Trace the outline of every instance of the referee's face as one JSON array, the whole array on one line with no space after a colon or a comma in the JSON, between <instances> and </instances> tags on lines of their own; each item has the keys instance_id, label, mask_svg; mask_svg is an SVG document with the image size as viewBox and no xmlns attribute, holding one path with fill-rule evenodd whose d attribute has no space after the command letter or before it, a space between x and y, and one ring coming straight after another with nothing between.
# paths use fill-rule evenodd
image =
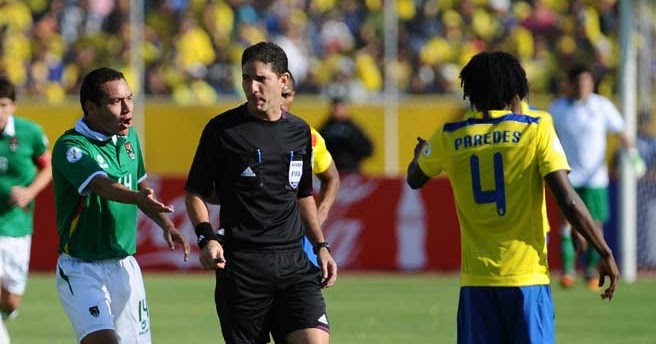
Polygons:
<instances>
[{"instance_id":1,"label":"referee's face","mask_svg":"<svg viewBox=\"0 0 656 344\"><path fill-rule=\"evenodd\" d=\"M256 60L245 63L242 67L242 86L248 102L248 108L252 115L269 120L275 120L279 119L281 115L282 95L282 89L285 84L285 75L279 76L271 69L271 65Z\"/></svg>"}]
</instances>

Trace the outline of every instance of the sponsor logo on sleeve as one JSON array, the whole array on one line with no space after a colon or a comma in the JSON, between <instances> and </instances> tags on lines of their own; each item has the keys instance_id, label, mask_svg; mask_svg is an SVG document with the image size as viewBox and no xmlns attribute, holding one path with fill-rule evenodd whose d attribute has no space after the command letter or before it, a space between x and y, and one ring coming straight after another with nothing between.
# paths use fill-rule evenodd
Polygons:
<instances>
[{"instance_id":1,"label":"sponsor logo on sleeve","mask_svg":"<svg viewBox=\"0 0 656 344\"><path fill-rule=\"evenodd\" d=\"M82 158L82 154L83 154L80 148L74 146L69 148L66 152L66 158L68 162L73 163L77 162L78 161Z\"/></svg>"}]
</instances>

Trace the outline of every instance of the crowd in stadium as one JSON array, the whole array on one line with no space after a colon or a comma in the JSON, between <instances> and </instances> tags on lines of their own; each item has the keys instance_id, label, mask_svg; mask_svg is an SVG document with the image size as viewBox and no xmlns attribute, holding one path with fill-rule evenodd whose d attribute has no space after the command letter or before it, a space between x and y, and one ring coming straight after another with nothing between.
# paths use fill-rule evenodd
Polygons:
<instances>
[{"instance_id":1,"label":"crowd in stadium","mask_svg":"<svg viewBox=\"0 0 656 344\"><path fill-rule=\"evenodd\" d=\"M299 93L348 95L352 101L362 101L381 94L384 89L384 0L153 0L145 2L145 19L143 55L146 72L144 89L147 95L169 95L178 103L210 104L220 97L239 94L241 79L239 57L244 47L266 40L278 43L289 55L291 71L297 80ZM459 88L458 71L471 56L482 50L505 50L517 56L527 70L533 92L546 93L556 91L558 74L575 61L593 65L598 77L613 75L620 55L618 44L618 0L398 0L398 60L390 67L400 91L406 94L455 93ZM0 0L0 73L7 74L22 95L32 95L56 102L76 93L82 76L91 69L103 65L123 70L133 86L137 86L135 74L130 68L130 0ZM612 93L615 77L602 78L601 93Z\"/></svg>"}]
</instances>

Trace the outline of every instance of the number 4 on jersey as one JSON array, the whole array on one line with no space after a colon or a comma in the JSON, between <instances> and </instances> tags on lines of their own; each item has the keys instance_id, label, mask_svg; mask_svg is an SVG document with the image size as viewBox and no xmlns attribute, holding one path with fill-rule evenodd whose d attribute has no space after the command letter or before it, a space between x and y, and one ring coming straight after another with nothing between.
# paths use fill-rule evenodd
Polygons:
<instances>
[{"instance_id":1,"label":"number 4 on jersey","mask_svg":"<svg viewBox=\"0 0 656 344\"><path fill-rule=\"evenodd\" d=\"M505 189L503 167L503 157L501 153L498 152L493 155L493 166L495 185L495 190L482 190L481 183L479 159L478 155L472 155L470 158L471 173L474 198L475 202L479 204L490 203L496 203L497 213L500 216L504 216L506 212L506 204Z\"/></svg>"}]
</instances>

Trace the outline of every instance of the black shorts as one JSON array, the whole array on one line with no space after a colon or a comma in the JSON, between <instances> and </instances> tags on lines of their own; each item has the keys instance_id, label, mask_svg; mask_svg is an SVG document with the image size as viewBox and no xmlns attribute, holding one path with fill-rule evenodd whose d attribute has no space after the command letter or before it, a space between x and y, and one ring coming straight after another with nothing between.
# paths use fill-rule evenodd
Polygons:
<instances>
[{"instance_id":1,"label":"black shorts","mask_svg":"<svg viewBox=\"0 0 656 344\"><path fill-rule=\"evenodd\" d=\"M269 333L273 333L276 343L285 343L286 334L296 330L314 328L329 331L325 302L321 292L321 270L310 262L301 247L290 251L250 251L226 252L226 268L217 272L215 295L215 301L224 339L227 344L256 344L269 342Z\"/></svg>"}]
</instances>

